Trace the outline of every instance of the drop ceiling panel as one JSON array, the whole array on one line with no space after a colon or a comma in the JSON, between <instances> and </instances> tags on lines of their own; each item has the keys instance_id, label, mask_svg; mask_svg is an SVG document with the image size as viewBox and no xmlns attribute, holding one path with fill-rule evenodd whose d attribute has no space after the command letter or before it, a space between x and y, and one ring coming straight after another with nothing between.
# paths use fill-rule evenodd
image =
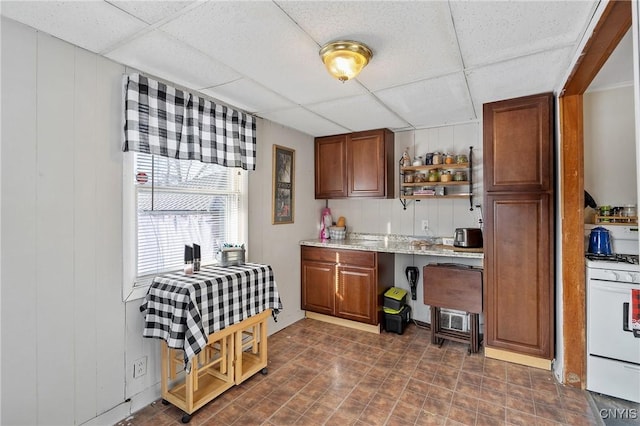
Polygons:
<instances>
[{"instance_id":1,"label":"drop ceiling panel","mask_svg":"<svg viewBox=\"0 0 640 426\"><path fill-rule=\"evenodd\" d=\"M578 42L595 7L596 2L592 1L522 1L510 2L498 1L466 2L458 1L450 2L453 17L466 67L470 67L574 44Z\"/></svg>"},{"instance_id":2,"label":"drop ceiling panel","mask_svg":"<svg viewBox=\"0 0 640 426\"><path fill-rule=\"evenodd\" d=\"M252 81L243 78L235 81L214 87L203 89L202 92L231 105L235 106L251 113L279 110L287 108L294 108L294 104L260 85Z\"/></svg>"},{"instance_id":3,"label":"drop ceiling panel","mask_svg":"<svg viewBox=\"0 0 640 426\"><path fill-rule=\"evenodd\" d=\"M318 57L319 46L312 40L272 2L209 2L184 14L173 21L161 27L165 31L215 58L219 58L240 73L280 94L297 104L315 103L337 97L351 96L363 93L362 87L358 85L343 85L328 75Z\"/></svg>"},{"instance_id":4,"label":"drop ceiling panel","mask_svg":"<svg viewBox=\"0 0 640 426\"><path fill-rule=\"evenodd\" d=\"M476 119L484 102L558 89L595 12L606 4L598 0L512 1L220 1L146 1L1 1L2 15L157 77L207 94L228 104L315 136L386 126L395 130L446 125ZM375 56L356 81L343 84L328 75L317 54L322 44L341 38L350 38L364 42L372 48ZM612 79L625 79L627 74L614 72ZM613 54L610 61L630 59Z\"/></svg>"},{"instance_id":5,"label":"drop ceiling panel","mask_svg":"<svg viewBox=\"0 0 640 426\"><path fill-rule=\"evenodd\" d=\"M396 87L379 91L375 93L378 97L401 117L416 127L425 127L467 121L476 119L463 73L459 72L445 76Z\"/></svg>"},{"instance_id":6,"label":"drop ceiling panel","mask_svg":"<svg viewBox=\"0 0 640 426\"><path fill-rule=\"evenodd\" d=\"M194 4L194 0L172 1L142 1L139 0L135 1L108 1L108 2L130 14L135 16L149 24L153 24L169 17L173 16L180 11Z\"/></svg>"},{"instance_id":7,"label":"drop ceiling panel","mask_svg":"<svg viewBox=\"0 0 640 426\"><path fill-rule=\"evenodd\" d=\"M349 129L344 128L309 111L301 107L278 111L259 114L259 116L272 121L313 136L321 136L345 133L349 132Z\"/></svg>"},{"instance_id":8,"label":"drop ceiling panel","mask_svg":"<svg viewBox=\"0 0 640 426\"><path fill-rule=\"evenodd\" d=\"M100 53L116 43L125 39L146 27L145 23L129 14L102 1L40 1L36 2L26 1L2 1L1 8L3 15L45 32L66 41L96 53Z\"/></svg>"},{"instance_id":9,"label":"drop ceiling panel","mask_svg":"<svg viewBox=\"0 0 640 426\"><path fill-rule=\"evenodd\" d=\"M227 83L240 78L238 73L189 46L160 31L153 31L139 37L132 41L110 52L106 56L116 61L184 86L195 89Z\"/></svg>"},{"instance_id":10,"label":"drop ceiling panel","mask_svg":"<svg viewBox=\"0 0 640 426\"><path fill-rule=\"evenodd\" d=\"M371 91L450 73L461 70L462 65L447 2L279 2L280 7L297 22L299 26L321 45L339 39L353 39L367 44L373 51L373 57L369 65L363 70L358 79Z\"/></svg>"},{"instance_id":11,"label":"drop ceiling panel","mask_svg":"<svg viewBox=\"0 0 640 426\"><path fill-rule=\"evenodd\" d=\"M308 109L352 131L360 131L378 128L400 128L408 126L407 123L385 107L370 94L357 96L331 101L313 105L307 106Z\"/></svg>"},{"instance_id":12,"label":"drop ceiling panel","mask_svg":"<svg viewBox=\"0 0 640 426\"><path fill-rule=\"evenodd\" d=\"M573 48L565 48L520 58L472 70L466 75L478 114L480 114L483 103L547 92L551 92L559 86L562 74L568 68L570 57L573 52Z\"/></svg>"}]
</instances>

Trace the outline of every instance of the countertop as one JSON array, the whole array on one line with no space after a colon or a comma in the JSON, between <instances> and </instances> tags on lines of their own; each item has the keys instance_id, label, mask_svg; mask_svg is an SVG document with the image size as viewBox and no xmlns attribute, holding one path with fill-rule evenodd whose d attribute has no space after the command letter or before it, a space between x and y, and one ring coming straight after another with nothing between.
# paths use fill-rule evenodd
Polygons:
<instances>
[{"instance_id":1,"label":"countertop","mask_svg":"<svg viewBox=\"0 0 640 426\"><path fill-rule=\"evenodd\" d=\"M483 259L485 255L481 252L469 251L439 244L437 239L431 244L424 248L422 248L415 243L421 241L426 241L425 239L417 236L410 236L394 234L387 235L375 234L366 234L348 233L346 239L313 239L300 241L300 245L338 249L357 250L429 256L453 257L462 258Z\"/></svg>"}]
</instances>

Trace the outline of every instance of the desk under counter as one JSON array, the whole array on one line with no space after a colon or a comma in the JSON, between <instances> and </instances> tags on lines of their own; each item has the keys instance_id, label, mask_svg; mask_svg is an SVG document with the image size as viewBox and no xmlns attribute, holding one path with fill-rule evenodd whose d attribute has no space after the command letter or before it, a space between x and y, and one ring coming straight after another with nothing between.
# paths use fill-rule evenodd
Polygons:
<instances>
[{"instance_id":1,"label":"desk under counter","mask_svg":"<svg viewBox=\"0 0 640 426\"><path fill-rule=\"evenodd\" d=\"M437 240L430 244L420 244L424 238L419 236L364 234L350 233L346 239L313 239L300 241L302 248L301 270L302 294L302 309L308 312L306 316L379 333L379 324L372 328L375 316L370 313L377 307L380 311L382 304L382 293L396 284L394 277L403 280L399 276L404 267L397 266L398 258L383 262L386 256L413 255L413 264L421 264L423 296L420 301L430 308L429 320L432 332L432 342L436 344L446 339L467 343L471 353L478 352L481 340L479 319L482 312L482 270L484 255L482 248L469 249L443 245ZM363 287L371 300L369 304L351 305L362 309L357 314L371 325L362 325L342 321L355 317L353 309L346 314L337 307L338 303L345 305L345 296L350 292L344 289L349 282L340 278L340 265L346 264L363 270L367 265L351 265L344 253L362 253L375 252L377 260L369 282ZM458 332L445 329L439 318L441 309L459 310L469 313L469 332ZM323 248L336 256L336 273L328 266L318 262L327 262L318 256L307 257L308 248ZM326 295L334 287L341 292L332 304L331 295ZM311 286L324 284L327 290L315 291ZM437 277L425 277L426 270L438 273ZM331 276L336 276L339 282L326 284ZM455 267L442 269L434 267L441 264ZM390 275L384 270L390 268L396 271ZM439 274L440 271L449 271L445 274Z\"/></svg>"}]
</instances>

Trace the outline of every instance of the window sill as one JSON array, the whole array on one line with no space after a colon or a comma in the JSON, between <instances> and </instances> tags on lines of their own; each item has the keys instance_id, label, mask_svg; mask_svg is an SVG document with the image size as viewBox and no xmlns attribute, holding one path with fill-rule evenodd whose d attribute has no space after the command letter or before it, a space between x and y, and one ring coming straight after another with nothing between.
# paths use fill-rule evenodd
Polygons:
<instances>
[{"instance_id":1,"label":"window sill","mask_svg":"<svg viewBox=\"0 0 640 426\"><path fill-rule=\"evenodd\" d=\"M149 288L150 288L150 284L145 284L147 285L142 285L133 287L130 292L124 299L125 302L135 301L136 300L144 298L148 292Z\"/></svg>"}]
</instances>

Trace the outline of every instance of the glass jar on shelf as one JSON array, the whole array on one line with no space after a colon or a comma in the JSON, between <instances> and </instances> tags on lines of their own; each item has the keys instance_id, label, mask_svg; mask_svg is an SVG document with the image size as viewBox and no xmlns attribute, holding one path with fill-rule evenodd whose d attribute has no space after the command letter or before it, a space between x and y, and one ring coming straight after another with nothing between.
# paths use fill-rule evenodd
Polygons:
<instances>
[{"instance_id":1,"label":"glass jar on shelf","mask_svg":"<svg viewBox=\"0 0 640 426\"><path fill-rule=\"evenodd\" d=\"M467 174L465 171L459 170L454 173L453 178L454 181L458 181L458 182L467 180Z\"/></svg>"},{"instance_id":2,"label":"glass jar on shelf","mask_svg":"<svg viewBox=\"0 0 640 426\"><path fill-rule=\"evenodd\" d=\"M444 160L444 164L454 164L455 162L455 156L451 153L447 153L445 156Z\"/></svg>"},{"instance_id":3,"label":"glass jar on shelf","mask_svg":"<svg viewBox=\"0 0 640 426\"><path fill-rule=\"evenodd\" d=\"M439 169L434 169L430 171L428 176L427 179L428 182L436 182L440 181L440 174L438 170Z\"/></svg>"},{"instance_id":4,"label":"glass jar on shelf","mask_svg":"<svg viewBox=\"0 0 640 426\"><path fill-rule=\"evenodd\" d=\"M432 158L432 163L433 165L437 165L442 164L443 160L443 155L437 152L434 152Z\"/></svg>"}]
</instances>

